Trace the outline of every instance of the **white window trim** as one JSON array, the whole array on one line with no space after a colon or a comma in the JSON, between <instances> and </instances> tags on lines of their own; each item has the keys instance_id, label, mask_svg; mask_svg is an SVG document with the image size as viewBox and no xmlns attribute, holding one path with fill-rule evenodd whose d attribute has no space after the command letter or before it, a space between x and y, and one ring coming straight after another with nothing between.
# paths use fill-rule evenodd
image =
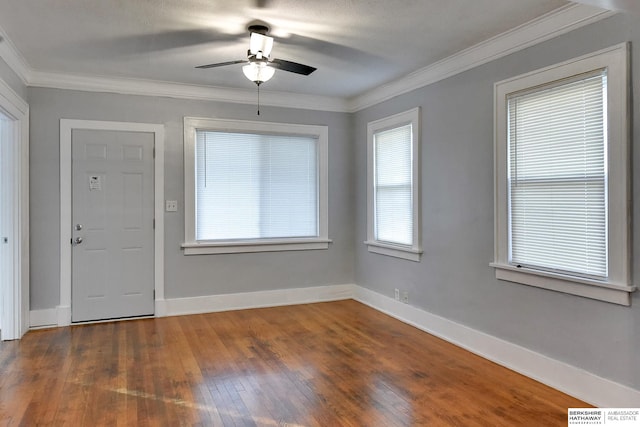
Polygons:
<instances>
[{"instance_id":1,"label":"white window trim","mask_svg":"<svg viewBox=\"0 0 640 427\"><path fill-rule=\"evenodd\" d=\"M494 87L494 105L495 109L494 138L495 203L494 228L495 236L494 260L491 264L495 269L497 279L538 287L628 306L631 302L630 294L637 288L630 283L630 232L629 228L630 190L629 141L629 78L628 43L623 43L615 46L539 70L496 83ZM608 182L608 254L609 276L606 280L600 281L509 265L507 161L508 150L507 131L507 95L513 93L595 70L608 68L607 82L608 88Z\"/></svg>"},{"instance_id":2,"label":"white window trim","mask_svg":"<svg viewBox=\"0 0 640 427\"><path fill-rule=\"evenodd\" d=\"M331 241L328 237L328 126L261 122L226 119L184 117L184 167L185 199L184 203L185 215L185 241L182 246L186 255L262 252L327 249ZM224 132L254 132L287 135L310 136L318 139L318 178L319 183L318 196L318 219L319 235L315 238L260 239L219 241L197 241L195 237L195 149L196 133L197 129L203 129Z\"/></svg>"},{"instance_id":3,"label":"white window trim","mask_svg":"<svg viewBox=\"0 0 640 427\"><path fill-rule=\"evenodd\" d=\"M421 259L422 250L421 243L420 186L420 152L419 148L421 139L420 124L420 107L368 123L367 130L367 240L363 243L367 245L369 252L385 255L417 262ZM375 133L388 129L396 128L410 123L413 128L412 151L412 188L413 232L412 245L397 245L375 240L375 214L374 175L374 158L373 137Z\"/></svg>"}]
</instances>

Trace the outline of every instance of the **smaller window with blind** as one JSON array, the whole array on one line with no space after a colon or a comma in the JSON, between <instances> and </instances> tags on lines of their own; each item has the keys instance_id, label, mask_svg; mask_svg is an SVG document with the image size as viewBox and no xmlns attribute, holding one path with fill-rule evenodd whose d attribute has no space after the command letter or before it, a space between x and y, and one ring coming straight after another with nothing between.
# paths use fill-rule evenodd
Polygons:
<instances>
[{"instance_id":1,"label":"smaller window with blind","mask_svg":"<svg viewBox=\"0 0 640 427\"><path fill-rule=\"evenodd\" d=\"M627 46L622 45L496 84L496 195L495 266L496 278L626 305L630 305L630 293L636 289L630 283L629 266L627 206L629 193L627 110Z\"/></svg>"},{"instance_id":2,"label":"smaller window with blind","mask_svg":"<svg viewBox=\"0 0 640 427\"><path fill-rule=\"evenodd\" d=\"M227 120L185 118L185 229L186 241L183 245L186 254L322 249L328 248L326 208L327 186L327 127Z\"/></svg>"},{"instance_id":3,"label":"smaller window with blind","mask_svg":"<svg viewBox=\"0 0 640 427\"><path fill-rule=\"evenodd\" d=\"M370 252L412 260L419 261L421 252L419 218L419 157L418 152L420 131L419 126L420 109L416 109L369 123L368 128L368 238L366 243Z\"/></svg>"}]
</instances>

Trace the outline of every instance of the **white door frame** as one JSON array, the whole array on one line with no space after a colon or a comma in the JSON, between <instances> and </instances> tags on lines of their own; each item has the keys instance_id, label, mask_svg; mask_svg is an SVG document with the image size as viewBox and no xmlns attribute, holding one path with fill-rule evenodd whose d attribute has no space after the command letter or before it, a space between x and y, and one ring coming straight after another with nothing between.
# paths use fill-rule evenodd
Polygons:
<instances>
[{"instance_id":1,"label":"white door frame","mask_svg":"<svg viewBox=\"0 0 640 427\"><path fill-rule=\"evenodd\" d=\"M66 326L71 324L71 284L72 276L71 272L72 204L72 164L71 147L73 130L97 130L138 132L153 133L155 153L154 164L154 213L155 219L154 242L155 317L165 316L164 296L164 126L159 124L105 121L60 119L60 126L60 298L60 304L57 308L57 326Z\"/></svg>"},{"instance_id":2,"label":"white door frame","mask_svg":"<svg viewBox=\"0 0 640 427\"><path fill-rule=\"evenodd\" d=\"M13 219L12 230L8 243L13 254L13 281L0 280L2 296L2 321L1 340L19 339L26 333L30 325L29 316L29 189L29 105L0 78L0 111L13 122L12 127L12 138L10 152L12 167L10 182L11 194L11 204L9 213Z\"/></svg>"}]
</instances>

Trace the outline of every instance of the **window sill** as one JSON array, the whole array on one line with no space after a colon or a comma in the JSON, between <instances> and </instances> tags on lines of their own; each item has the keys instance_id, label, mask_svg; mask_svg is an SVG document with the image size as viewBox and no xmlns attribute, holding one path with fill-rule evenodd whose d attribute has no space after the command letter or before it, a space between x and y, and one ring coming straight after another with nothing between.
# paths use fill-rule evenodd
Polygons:
<instances>
[{"instance_id":1,"label":"window sill","mask_svg":"<svg viewBox=\"0 0 640 427\"><path fill-rule=\"evenodd\" d=\"M182 246L185 255L220 254L243 253L265 252L288 251L311 250L317 250L328 249L331 239L315 238L310 238L306 239L283 239L261 240L237 241L213 242L204 241L183 243Z\"/></svg>"},{"instance_id":2,"label":"window sill","mask_svg":"<svg viewBox=\"0 0 640 427\"><path fill-rule=\"evenodd\" d=\"M405 247L397 245L387 244L375 241L366 241L364 242L368 247L369 252L375 253L408 260L416 262L419 262L423 251L419 249L409 247Z\"/></svg>"},{"instance_id":3,"label":"window sill","mask_svg":"<svg viewBox=\"0 0 640 427\"><path fill-rule=\"evenodd\" d=\"M556 291L626 306L631 306L631 293L637 290L635 286L624 285L611 283L548 272L543 272L526 268L519 268L510 265L498 263L491 263L490 265L495 268L496 278L498 279Z\"/></svg>"}]
</instances>

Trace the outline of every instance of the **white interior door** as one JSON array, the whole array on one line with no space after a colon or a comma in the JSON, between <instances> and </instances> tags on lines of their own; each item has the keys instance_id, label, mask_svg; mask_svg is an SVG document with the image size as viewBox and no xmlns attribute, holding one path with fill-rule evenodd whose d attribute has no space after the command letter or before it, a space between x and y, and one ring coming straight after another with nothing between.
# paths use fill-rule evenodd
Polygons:
<instances>
[{"instance_id":1,"label":"white interior door","mask_svg":"<svg viewBox=\"0 0 640 427\"><path fill-rule=\"evenodd\" d=\"M154 133L106 130L74 129L72 133L72 239L71 315L74 322L152 315L154 311Z\"/></svg>"}]
</instances>

